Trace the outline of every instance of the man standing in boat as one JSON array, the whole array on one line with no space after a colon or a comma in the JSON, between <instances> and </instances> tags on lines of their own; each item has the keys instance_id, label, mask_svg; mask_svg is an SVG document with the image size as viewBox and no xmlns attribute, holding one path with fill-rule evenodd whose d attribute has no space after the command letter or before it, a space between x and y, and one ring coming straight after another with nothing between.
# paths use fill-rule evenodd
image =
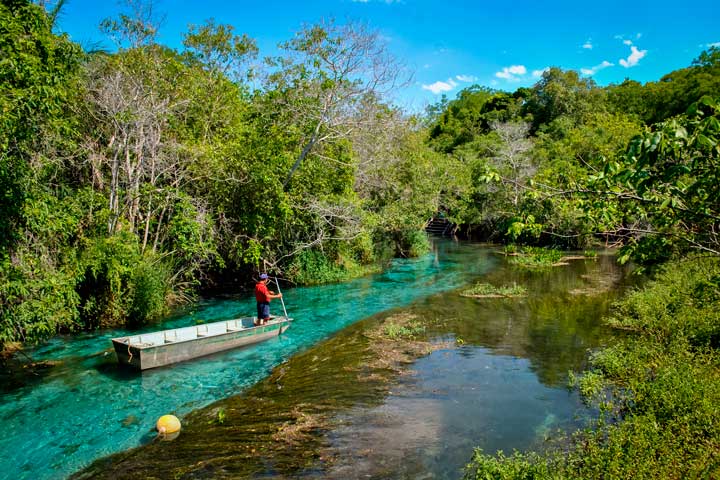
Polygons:
<instances>
[{"instance_id":1,"label":"man standing in boat","mask_svg":"<svg viewBox=\"0 0 720 480\"><path fill-rule=\"evenodd\" d=\"M279 293L277 294L268 290L267 285L269 278L266 273L262 273L259 280L256 284L255 289L255 293L257 304L257 318L256 325L261 325L267 322L270 318L270 307L269 309L270 300L274 298L281 298L283 294Z\"/></svg>"}]
</instances>

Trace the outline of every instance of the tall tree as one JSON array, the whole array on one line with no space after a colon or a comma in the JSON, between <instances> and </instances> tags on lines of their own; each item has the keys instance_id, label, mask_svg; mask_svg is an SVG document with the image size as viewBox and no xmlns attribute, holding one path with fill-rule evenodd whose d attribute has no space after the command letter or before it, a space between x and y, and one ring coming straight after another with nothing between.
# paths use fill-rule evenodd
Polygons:
<instances>
[{"instance_id":1,"label":"tall tree","mask_svg":"<svg viewBox=\"0 0 720 480\"><path fill-rule=\"evenodd\" d=\"M291 116L291 122L303 129L302 146L284 181L286 187L301 164L309 155L319 154L324 144L341 141L347 138L353 130L361 128L365 118L358 114L364 98L368 95L383 97L403 82L401 66L389 53L385 42L378 32L371 31L363 25L352 23L338 26L331 21L303 28L292 40L281 45L286 55L269 61L275 70L267 77L266 88L278 92L276 99L282 108L287 109Z\"/></svg>"}]
</instances>

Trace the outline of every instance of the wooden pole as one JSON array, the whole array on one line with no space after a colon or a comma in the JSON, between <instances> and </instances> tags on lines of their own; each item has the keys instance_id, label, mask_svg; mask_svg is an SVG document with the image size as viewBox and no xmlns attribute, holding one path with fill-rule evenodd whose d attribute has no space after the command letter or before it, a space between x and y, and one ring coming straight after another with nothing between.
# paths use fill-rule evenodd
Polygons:
<instances>
[{"instance_id":1,"label":"wooden pole","mask_svg":"<svg viewBox=\"0 0 720 480\"><path fill-rule=\"evenodd\" d=\"M284 300L282 296L280 298L283 308L284 313L286 320L288 317L288 316L284 302ZM280 287L276 276L275 279L276 285L278 289L278 293L281 294Z\"/></svg>"}]
</instances>

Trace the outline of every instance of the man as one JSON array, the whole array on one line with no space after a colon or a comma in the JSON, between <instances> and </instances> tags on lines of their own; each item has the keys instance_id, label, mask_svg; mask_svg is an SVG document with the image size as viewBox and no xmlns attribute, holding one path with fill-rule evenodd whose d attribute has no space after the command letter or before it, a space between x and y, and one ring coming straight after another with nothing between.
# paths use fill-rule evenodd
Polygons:
<instances>
[{"instance_id":1,"label":"man","mask_svg":"<svg viewBox=\"0 0 720 480\"><path fill-rule=\"evenodd\" d=\"M282 298L282 293L277 294L268 290L267 285L269 278L266 273L262 273L255 287L255 293L257 304L257 319L255 323L255 326L265 324L270 318L270 313L269 304L271 299L276 298Z\"/></svg>"}]
</instances>

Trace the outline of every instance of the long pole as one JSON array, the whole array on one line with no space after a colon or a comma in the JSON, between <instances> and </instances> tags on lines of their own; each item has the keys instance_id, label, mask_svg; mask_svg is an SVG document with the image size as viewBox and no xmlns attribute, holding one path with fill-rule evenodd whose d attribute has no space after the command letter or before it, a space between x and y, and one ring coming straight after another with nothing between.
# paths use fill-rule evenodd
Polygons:
<instances>
[{"instance_id":1,"label":"long pole","mask_svg":"<svg viewBox=\"0 0 720 480\"><path fill-rule=\"evenodd\" d=\"M288 316L284 302L284 300L282 296L280 298L283 309L285 316L285 318L288 318ZM275 278L275 282L278 289L278 293L281 294L280 287L276 276Z\"/></svg>"}]
</instances>

